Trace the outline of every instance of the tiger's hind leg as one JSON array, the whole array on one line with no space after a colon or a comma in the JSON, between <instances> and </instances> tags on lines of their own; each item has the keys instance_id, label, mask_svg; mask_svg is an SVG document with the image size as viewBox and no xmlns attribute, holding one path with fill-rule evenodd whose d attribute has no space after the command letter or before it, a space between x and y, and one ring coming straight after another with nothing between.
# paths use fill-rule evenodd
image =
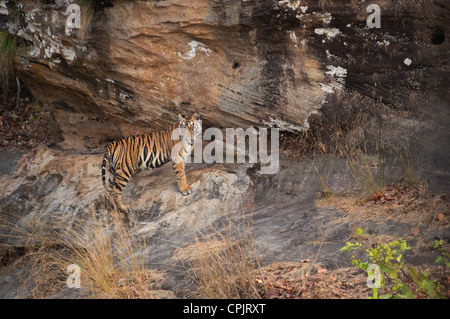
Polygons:
<instances>
[{"instance_id":1,"label":"tiger's hind leg","mask_svg":"<svg viewBox=\"0 0 450 319\"><path fill-rule=\"evenodd\" d=\"M115 170L112 168L110 168L109 173L110 171L110 176L108 180L108 184L109 190L108 188L109 193L112 193L112 190L115 182L116 176Z\"/></svg>"},{"instance_id":2,"label":"tiger's hind leg","mask_svg":"<svg viewBox=\"0 0 450 319\"><path fill-rule=\"evenodd\" d=\"M108 185L109 189L108 187L108 192L111 193L114 186L114 179L111 179L111 177L108 181Z\"/></svg>"},{"instance_id":3,"label":"tiger's hind leg","mask_svg":"<svg viewBox=\"0 0 450 319\"><path fill-rule=\"evenodd\" d=\"M122 173L122 171L118 171L116 172L116 176L112 189L112 195L114 199L114 201L117 207L122 213L127 214L128 214L129 210L130 209L122 204L121 197L122 193L130 177L129 177Z\"/></svg>"}]
</instances>

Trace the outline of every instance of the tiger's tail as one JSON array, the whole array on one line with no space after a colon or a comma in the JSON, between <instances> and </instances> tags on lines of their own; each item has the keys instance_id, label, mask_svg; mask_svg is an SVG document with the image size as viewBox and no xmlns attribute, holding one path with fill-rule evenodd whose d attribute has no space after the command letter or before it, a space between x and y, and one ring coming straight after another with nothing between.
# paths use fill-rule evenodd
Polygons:
<instances>
[{"instance_id":1,"label":"tiger's tail","mask_svg":"<svg viewBox=\"0 0 450 319\"><path fill-rule=\"evenodd\" d=\"M103 155L102 170L102 179L103 185L107 191L109 191L106 184L105 173L106 175L106 165L108 161L109 147L105 152L104 157Z\"/></svg>"}]
</instances>

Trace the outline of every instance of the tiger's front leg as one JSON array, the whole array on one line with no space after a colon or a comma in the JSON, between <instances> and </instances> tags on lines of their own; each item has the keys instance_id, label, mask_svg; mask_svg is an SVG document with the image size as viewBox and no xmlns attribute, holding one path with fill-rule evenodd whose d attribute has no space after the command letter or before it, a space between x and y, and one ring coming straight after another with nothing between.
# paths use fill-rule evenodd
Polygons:
<instances>
[{"instance_id":1,"label":"tiger's front leg","mask_svg":"<svg viewBox=\"0 0 450 319\"><path fill-rule=\"evenodd\" d=\"M121 172L123 171L116 171L116 176L112 190L112 195L115 203L117 207L122 213L127 214L129 210L128 206L124 206L121 200L121 196L124 189L129 179L126 175Z\"/></svg>"},{"instance_id":2,"label":"tiger's front leg","mask_svg":"<svg viewBox=\"0 0 450 319\"><path fill-rule=\"evenodd\" d=\"M178 186L179 189L182 194L186 196L192 192L192 187L187 183L184 167L184 162L182 161L177 163L173 162L173 166L175 173Z\"/></svg>"}]
</instances>

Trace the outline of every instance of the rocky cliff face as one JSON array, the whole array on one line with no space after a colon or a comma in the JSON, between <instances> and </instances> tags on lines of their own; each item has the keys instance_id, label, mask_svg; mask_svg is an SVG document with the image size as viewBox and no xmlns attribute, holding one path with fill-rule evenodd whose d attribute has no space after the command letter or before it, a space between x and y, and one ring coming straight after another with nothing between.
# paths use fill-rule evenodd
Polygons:
<instances>
[{"instance_id":1,"label":"rocky cliff face","mask_svg":"<svg viewBox=\"0 0 450 319\"><path fill-rule=\"evenodd\" d=\"M332 19L331 14L314 12L298 5L273 1L259 2L236 1L212 3L207 1L112 1L97 5L94 17L89 23L85 40L80 40L75 29L66 34L66 6L51 5L32 9L25 13L26 26L22 35L32 42L20 68L21 76L34 93L52 106L56 119L63 132L67 147L76 142L72 137L83 137L85 145L96 146L99 140L165 126L173 120L176 113L182 110L196 110L201 113L205 122L217 126L276 125L291 131L308 128L307 117L319 109L327 94L319 84L332 81L308 44L308 36L315 36L314 29L328 30Z\"/></svg>"},{"instance_id":2,"label":"rocky cliff face","mask_svg":"<svg viewBox=\"0 0 450 319\"><path fill-rule=\"evenodd\" d=\"M269 1L93 1L89 8L82 7L80 14L82 30L68 27L69 14L66 10L70 1L58 1L44 5L27 5L17 21L5 8L3 18L13 21L5 27L27 40L27 53L20 58L19 76L31 89L34 95L50 106L63 135L66 148L96 147L104 140L167 126L180 110L199 111L206 124L222 127L275 126L284 130L295 131L307 129L309 116L315 113L336 94L355 91L396 108L404 107L408 100L424 91L439 90L441 83L437 80L448 54L448 43L445 39L448 7L445 1L406 3L379 0L381 28L368 28L366 20L370 14L366 1L344 4L310 1ZM12 2L2 1L3 7L12 8ZM95 11L90 18L89 10Z\"/></svg>"},{"instance_id":3,"label":"rocky cliff face","mask_svg":"<svg viewBox=\"0 0 450 319\"><path fill-rule=\"evenodd\" d=\"M26 50L19 54L16 67L18 77L50 111L56 145L41 145L18 160L21 155L5 153L2 157L1 192L2 214L13 224L17 218L6 213L11 211L28 221L39 221L56 232L79 223L91 208L106 213L100 167L103 147L114 138L161 129L173 122L179 111L201 113L204 127L277 127L281 129L280 166L276 174L259 176L255 164L195 164L186 166L188 179L201 181L198 190L186 198L178 193L170 165L132 178L124 192L124 204L131 204L137 219L136 232L144 235L151 245L145 252L150 264L170 268L172 284L184 275L175 252L189 244L198 233L212 227L223 230L227 221L251 220L251 229L257 252L265 262L313 259L332 267L344 265L349 259L336 253L357 227L370 227L376 234L407 236L419 228L412 240L417 245L439 238L448 241L448 207L442 210L443 218L436 218L433 210L415 214L409 221L405 214L372 216L369 207L363 216L330 206L317 206L314 202L324 190L336 193L351 189L356 185L345 159L331 156L342 153L339 145L374 148L382 141L409 152L411 161L433 192L448 192L450 185L448 159L450 132L447 82L449 49L447 21L450 9L448 1L379 1L381 28L369 28L367 21L369 1L263 1L241 0L93 1L80 7L81 28L68 27L68 5L78 1L29 1L19 10L15 2L3 0L0 4L0 29L26 41ZM380 160L372 153L367 155L375 163L369 169L390 172L389 177L397 176L402 163ZM416 262L432 262L436 257L425 248L411 255ZM319 149L321 156L308 158L300 147ZM15 287L15 273L2 277L5 287ZM8 244L23 245L11 235ZM11 292L5 288L1 295L10 296Z\"/></svg>"}]
</instances>

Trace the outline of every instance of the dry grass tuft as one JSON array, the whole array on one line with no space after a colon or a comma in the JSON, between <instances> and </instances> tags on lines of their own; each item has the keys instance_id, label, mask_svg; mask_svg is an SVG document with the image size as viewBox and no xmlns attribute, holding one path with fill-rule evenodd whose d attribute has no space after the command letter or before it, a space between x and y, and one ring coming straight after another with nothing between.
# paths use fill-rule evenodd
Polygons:
<instances>
[{"instance_id":1,"label":"dry grass tuft","mask_svg":"<svg viewBox=\"0 0 450 319\"><path fill-rule=\"evenodd\" d=\"M252 299L261 297L260 293L257 286L255 273L260 269L259 261L254 248L254 243L251 236L249 225L243 222L237 224L228 219L227 221L228 225L225 231L221 231L212 225L209 231L200 233L195 239L193 243L176 251L175 258L180 259L187 260L190 270L190 274L196 284L200 297L205 298L221 299L248 298Z\"/></svg>"},{"instance_id":2,"label":"dry grass tuft","mask_svg":"<svg viewBox=\"0 0 450 319\"><path fill-rule=\"evenodd\" d=\"M384 143L381 141L377 141L374 154L370 153L365 142L361 147L357 147L347 153L350 154L346 156L348 169L355 182L357 183L362 196L365 197L369 196L382 190L387 184L384 166L386 159L384 149Z\"/></svg>"},{"instance_id":3,"label":"dry grass tuft","mask_svg":"<svg viewBox=\"0 0 450 319\"><path fill-rule=\"evenodd\" d=\"M6 239L14 239L15 245L3 245L3 253L22 247L23 252L22 256L6 266L22 267L27 274L23 277L22 287L27 297L42 298L52 296L65 286L69 275L67 271L68 266L74 264L80 268L80 297L100 298L134 298L173 297L172 293L156 294L163 280L163 273L146 269L146 260L144 252L146 248L145 239L136 235L132 228L125 224L121 213L109 206L105 217L100 211L91 208L85 211L86 218L70 226L59 225L52 230L37 218L30 220L18 216L3 206L2 211L2 217L10 216L0 222L2 233L8 234ZM16 222L11 223L15 218Z\"/></svg>"},{"instance_id":4,"label":"dry grass tuft","mask_svg":"<svg viewBox=\"0 0 450 319\"><path fill-rule=\"evenodd\" d=\"M17 56L24 49L25 45L23 40L19 38L12 35L5 31L0 31L0 90L3 95L4 103L8 95L8 92L10 87L10 83L14 76L15 71L15 67Z\"/></svg>"},{"instance_id":5,"label":"dry grass tuft","mask_svg":"<svg viewBox=\"0 0 450 319\"><path fill-rule=\"evenodd\" d=\"M78 29L77 34L80 39L83 40L85 39L91 25L93 19L95 15L95 0L80 0L79 4L81 8L81 27Z\"/></svg>"}]
</instances>

